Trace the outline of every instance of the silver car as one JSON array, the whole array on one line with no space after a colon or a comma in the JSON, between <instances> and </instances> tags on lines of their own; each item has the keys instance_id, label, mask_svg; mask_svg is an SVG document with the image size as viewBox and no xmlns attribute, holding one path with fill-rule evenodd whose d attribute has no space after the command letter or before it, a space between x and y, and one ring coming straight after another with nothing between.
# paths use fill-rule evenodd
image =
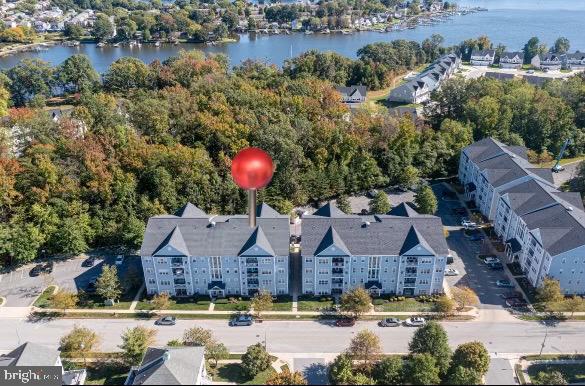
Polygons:
<instances>
[{"instance_id":1,"label":"silver car","mask_svg":"<svg viewBox=\"0 0 585 386\"><path fill-rule=\"evenodd\" d=\"M251 326L253 323L253 317L250 315L238 315L229 322L230 327L231 326Z\"/></svg>"},{"instance_id":2,"label":"silver car","mask_svg":"<svg viewBox=\"0 0 585 386\"><path fill-rule=\"evenodd\" d=\"M413 317L405 320L405 325L409 327L420 327L425 325L426 323L425 319L421 317Z\"/></svg>"},{"instance_id":3,"label":"silver car","mask_svg":"<svg viewBox=\"0 0 585 386\"><path fill-rule=\"evenodd\" d=\"M380 327L398 327L400 326L402 322L400 319L396 318L387 318L382 320L378 323Z\"/></svg>"}]
</instances>

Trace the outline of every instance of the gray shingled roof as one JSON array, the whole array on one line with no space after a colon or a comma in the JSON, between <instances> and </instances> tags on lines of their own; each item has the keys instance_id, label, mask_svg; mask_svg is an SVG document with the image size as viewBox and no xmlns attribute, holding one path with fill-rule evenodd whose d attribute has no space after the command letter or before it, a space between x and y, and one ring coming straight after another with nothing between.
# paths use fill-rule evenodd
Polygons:
<instances>
[{"instance_id":1,"label":"gray shingled roof","mask_svg":"<svg viewBox=\"0 0 585 386\"><path fill-rule=\"evenodd\" d=\"M274 257L276 255L268 239L264 233L261 226L257 226L256 228L242 248L238 254L238 256L270 256Z\"/></svg>"},{"instance_id":2,"label":"gray shingled roof","mask_svg":"<svg viewBox=\"0 0 585 386\"><path fill-rule=\"evenodd\" d=\"M151 348L147 349L143 360L140 366L134 367L130 373L126 384L137 385L192 385L196 383L199 371L204 361L204 347L181 347Z\"/></svg>"},{"instance_id":3,"label":"gray shingled roof","mask_svg":"<svg viewBox=\"0 0 585 386\"><path fill-rule=\"evenodd\" d=\"M344 217L348 216L342 211L332 202L330 201L313 213L313 216L334 217Z\"/></svg>"},{"instance_id":4,"label":"gray shingled roof","mask_svg":"<svg viewBox=\"0 0 585 386\"><path fill-rule=\"evenodd\" d=\"M309 215L303 217L303 235L301 253L305 256L315 256L321 245L324 241L331 237L328 233L332 227L351 255L399 255L406 241L411 241L409 233L414 225L420 240L424 240L425 246L440 255L448 256L448 247L443 232L443 226L440 218L428 215L420 215L416 217L404 217L389 215L366 216L348 215L328 217Z\"/></svg>"},{"instance_id":5,"label":"gray shingled roof","mask_svg":"<svg viewBox=\"0 0 585 386\"><path fill-rule=\"evenodd\" d=\"M473 50L471 56L486 56L488 55L492 57L495 56L495 50L491 49L487 49L485 50Z\"/></svg>"},{"instance_id":6,"label":"gray shingled roof","mask_svg":"<svg viewBox=\"0 0 585 386\"><path fill-rule=\"evenodd\" d=\"M188 203L178 210L175 214L176 216L186 218L190 218L209 217L204 211L192 204L192 203L188 202Z\"/></svg>"},{"instance_id":7,"label":"gray shingled roof","mask_svg":"<svg viewBox=\"0 0 585 386\"><path fill-rule=\"evenodd\" d=\"M340 251L345 255L349 256L351 254L343 241L335 230L333 226L330 226L314 253L318 255L327 249L333 247Z\"/></svg>"},{"instance_id":8,"label":"gray shingled roof","mask_svg":"<svg viewBox=\"0 0 585 386\"><path fill-rule=\"evenodd\" d=\"M45 346L30 342L26 342L7 354L0 356L0 366L53 366L57 363L59 356L59 351Z\"/></svg>"},{"instance_id":9,"label":"gray shingled roof","mask_svg":"<svg viewBox=\"0 0 585 386\"><path fill-rule=\"evenodd\" d=\"M411 206L406 203L402 202L396 206L391 209L387 214L390 215L404 217L415 217L420 216L418 212L415 211Z\"/></svg>"},{"instance_id":10,"label":"gray shingled roof","mask_svg":"<svg viewBox=\"0 0 585 386\"><path fill-rule=\"evenodd\" d=\"M270 206L264 203L262 203L257 205L256 210L256 216L259 217L270 217L274 218L281 217L288 217L287 215L283 215L279 213L274 209Z\"/></svg>"},{"instance_id":11,"label":"gray shingled roof","mask_svg":"<svg viewBox=\"0 0 585 386\"><path fill-rule=\"evenodd\" d=\"M338 92L344 97L348 97L353 95L356 91L359 91L361 95L365 97L367 93L367 89L366 86L360 85L356 86L348 86L350 87L342 86L337 86L335 87Z\"/></svg>"},{"instance_id":12,"label":"gray shingled roof","mask_svg":"<svg viewBox=\"0 0 585 386\"><path fill-rule=\"evenodd\" d=\"M416 248L415 254L420 255L429 255L429 251L431 256L436 254L425 239L420 233L417 229L415 225L412 225L409 230L405 239L399 255L403 255L408 253Z\"/></svg>"},{"instance_id":13,"label":"gray shingled roof","mask_svg":"<svg viewBox=\"0 0 585 386\"><path fill-rule=\"evenodd\" d=\"M510 60L517 56L522 60L524 60L524 52L520 51L515 51L517 52L505 52L500 56L500 60L505 59Z\"/></svg>"},{"instance_id":14,"label":"gray shingled roof","mask_svg":"<svg viewBox=\"0 0 585 386\"><path fill-rule=\"evenodd\" d=\"M185 243L184 239L180 230L178 226L175 226L171 232L159 246L152 255L160 254L163 255L178 254L184 256L189 256L189 251Z\"/></svg>"},{"instance_id":15,"label":"gray shingled roof","mask_svg":"<svg viewBox=\"0 0 585 386\"><path fill-rule=\"evenodd\" d=\"M159 255L164 255L164 247L168 246L186 253L190 256L238 256L257 228L251 228L248 223L248 219L246 215L224 216L218 216L207 218L183 218L174 216L164 215L151 217L148 222L140 252L142 256L152 256L156 250ZM290 229L288 216L272 217L263 217L257 217L257 226L262 228L262 232L268 243L277 256L286 256L289 252Z\"/></svg>"}]
</instances>

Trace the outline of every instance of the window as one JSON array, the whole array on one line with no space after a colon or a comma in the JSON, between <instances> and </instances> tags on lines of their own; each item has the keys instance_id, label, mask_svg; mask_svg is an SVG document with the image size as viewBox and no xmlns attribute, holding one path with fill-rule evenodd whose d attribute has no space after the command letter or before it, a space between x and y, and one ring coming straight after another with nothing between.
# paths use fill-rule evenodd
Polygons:
<instances>
[{"instance_id":1,"label":"window","mask_svg":"<svg viewBox=\"0 0 585 386\"><path fill-rule=\"evenodd\" d=\"M217 256L212 256L211 258L210 256L210 261L211 279L214 280L222 280L221 263L221 257Z\"/></svg>"},{"instance_id":2,"label":"window","mask_svg":"<svg viewBox=\"0 0 585 386\"><path fill-rule=\"evenodd\" d=\"M329 281L327 280L319 280L318 283L320 285L328 285L329 283Z\"/></svg>"},{"instance_id":3,"label":"window","mask_svg":"<svg viewBox=\"0 0 585 386\"><path fill-rule=\"evenodd\" d=\"M305 261L307 263L313 263L313 258L306 258Z\"/></svg>"},{"instance_id":4,"label":"window","mask_svg":"<svg viewBox=\"0 0 585 386\"><path fill-rule=\"evenodd\" d=\"M148 284L152 285L156 284L156 280L153 278L149 278L148 280Z\"/></svg>"},{"instance_id":5,"label":"window","mask_svg":"<svg viewBox=\"0 0 585 386\"><path fill-rule=\"evenodd\" d=\"M278 268L278 274L283 274L285 273L285 269L283 268Z\"/></svg>"},{"instance_id":6,"label":"window","mask_svg":"<svg viewBox=\"0 0 585 386\"><path fill-rule=\"evenodd\" d=\"M272 259L270 258L266 258L262 260L262 263L265 264L270 264L272 263Z\"/></svg>"},{"instance_id":7,"label":"window","mask_svg":"<svg viewBox=\"0 0 585 386\"><path fill-rule=\"evenodd\" d=\"M285 258L283 257L278 257L277 260L278 263L283 263L285 262Z\"/></svg>"},{"instance_id":8,"label":"window","mask_svg":"<svg viewBox=\"0 0 585 386\"><path fill-rule=\"evenodd\" d=\"M261 274L264 275L271 275L272 273L272 271L271 270L263 269L262 271L261 269Z\"/></svg>"},{"instance_id":9,"label":"window","mask_svg":"<svg viewBox=\"0 0 585 386\"><path fill-rule=\"evenodd\" d=\"M161 286L170 286L171 282L168 280L161 280L160 283Z\"/></svg>"},{"instance_id":10,"label":"window","mask_svg":"<svg viewBox=\"0 0 585 386\"><path fill-rule=\"evenodd\" d=\"M369 260L368 273L368 279L371 280L378 280L379 278L380 264L381 260L379 256L370 256Z\"/></svg>"},{"instance_id":11,"label":"window","mask_svg":"<svg viewBox=\"0 0 585 386\"><path fill-rule=\"evenodd\" d=\"M305 283L310 284L314 283L313 282L313 279L311 278L306 278L305 281Z\"/></svg>"},{"instance_id":12,"label":"window","mask_svg":"<svg viewBox=\"0 0 585 386\"><path fill-rule=\"evenodd\" d=\"M308 274L312 274L313 272L313 270L309 268L307 269L305 269L305 273Z\"/></svg>"},{"instance_id":13,"label":"window","mask_svg":"<svg viewBox=\"0 0 585 386\"><path fill-rule=\"evenodd\" d=\"M327 269L320 269L318 272L319 275L325 275L329 274L329 270Z\"/></svg>"},{"instance_id":14,"label":"window","mask_svg":"<svg viewBox=\"0 0 585 386\"><path fill-rule=\"evenodd\" d=\"M329 262L329 260L327 259L319 259L318 262L320 264L328 264Z\"/></svg>"}]
</instances>

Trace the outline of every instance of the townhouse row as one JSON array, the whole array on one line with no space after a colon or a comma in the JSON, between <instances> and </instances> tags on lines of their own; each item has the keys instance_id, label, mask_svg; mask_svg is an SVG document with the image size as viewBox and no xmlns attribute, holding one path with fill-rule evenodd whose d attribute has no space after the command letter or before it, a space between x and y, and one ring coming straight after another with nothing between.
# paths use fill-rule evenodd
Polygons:
<instances>
[{"instance_id":1,"label":"townhouse row","mask_svg":"<svg viewBox=\"0 0 585 386\"><path fill-rule=\"evenodd\" d=\"M148 222L140 254L148 294L167 293L173 296L207 295L214 298L236 295L252 296L261 289L276 295L290 294L292 276L301 281L302 293L320 295L339 294L359 286L365 287L374 296L383 294L416 295L442 293L444 270L449 253L440 217L421 215L406 204L399 205L386 214L368 216L346 215L332 203L328 203L311 215L302 218L302 241L300 254L291 254L290 219L263 203L256 208L257 224L253 228L249 226L247 216L211 216L189 203L173 215L154 216ZM292 267L301 272L292 272Z\"/></svg>"},{"instance_id":2,"label":"townhouse row","mask_svg":"<svg viewBox=\"0 0 585 386\"><path fill-rule=\"evenodd\" d=\"M578 52L562 54L549 53L536 55L530 59L530 64L536 68L543 70L562 70L560 69L574 70L585 69L585 53ZM475 66L488 66L496 64L502 68L513 69L519 69L525 64L525 53L521 51L511 52L503 52L497 61L496 56L496 50L491 49L485 50L473 50L470 59L470 63Z\"/></svg>"},{"instance_id":3,"label":"townhouse row","mask_svg":"<svg viewBox=\"0 0 585 386\"><path fill-rule=\"evenodd\" d=\"M493 222L494 229L505 245L506 255L509 263L518 262L533 287L539 287L545 278L552 278L559 281L564 294L585 294L585 210L580 194L573 192L561 192L555 187L551 169L534 167L527 159L527 148L518 146L507 146L492 138L486 138L463 149L460 159L458 176L465 189L466 198L474 201L481 213Z\"/></svg>"}]
</instances>

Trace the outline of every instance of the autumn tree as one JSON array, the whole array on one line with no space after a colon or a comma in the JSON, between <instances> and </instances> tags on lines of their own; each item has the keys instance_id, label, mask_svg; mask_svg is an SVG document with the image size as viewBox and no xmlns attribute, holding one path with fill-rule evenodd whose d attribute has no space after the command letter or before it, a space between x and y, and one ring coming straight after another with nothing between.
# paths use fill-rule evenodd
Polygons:
<instances>
[{"instance_id":1,"label":"autumn tree","mask_svg":"<svg viewBox=\"0 0 585 386\"><path fill-rule=\"evenodd\" d=\"M206 358L214 361L214 367L217 368L219 360L229 359L229 351L223 343L219 343L214 340L207 344L205 350L205 354Z\"/></svg>"},{"instance_id":2,"label":"autumn tree","mask_svg":"<svg viewBox=\"0 0 585 386\"><path fill-rule=\"evenodd\" d=\"M571 316L572 318L575 312L580 312L585 311L585 299L579 296L575 295L571 297L564 300L562 304L562 307L565 312L571 312Z\"/></svg>"},{"instance_id":3,"label":"autumn tree","mask_svg":"<svg viewBox=\"0 0 585 386\"><path fill-rule=\"evenodd\" d=\"M273 306L273 301L271 293L267 290L261 289L255 294L250 303L250 308L254 310L258 318L260 318L262 312L271 310Z\"/></svg>"},{"instance_id":4,"label":"autumn tree","mask_svg":"<svg viewBox=\"0 0 585 386\"><path fill-rule=\"evenodd\" d=\"M559 281L549 278L545 278L542 283L540 287L536 290L536 299L544 308L548 310L552 310L553 308L564 300L564 296L561 290Z\"/></svg>"},{"instance_id":5,"label":"autumn tree","mask_svg":"<svg viewBox=\"0 0 585 386\"><path fill-rule=\"evenodd\" d=\"M452 299L446 296L442 296L440 299L435 302L435 311L444 314L448 315L452 314L456 307L456 302Z\"/></svg>"},{"instance_id":6,"label":"autumn tree","mask_svg":"<svg viewBox=\"0 0 585 386\"><path fill-rule=\"evenodd\" d=\"M171 303L169 294L167 293L161 293L153 296L151 303L154 309L157 310L164 310L169 308Z\"/></svg>"},{"instance_id":7,"label":"autumn tree","mask_svg":"<svg viewBox=\"0 0 585 386\"><path fill-rule=\"evenodd\" d=\"M279 373L276 373L267 379L266 382L267 385L307 385L308 383L301 372L297 371L291 372L288 368L283 371Z\"/></svg>"},{"instance_id":8,"label":"autumn tree","mask_svg":"<svg viewBox=\"0 0 585 386\"><path fill-rule=\"evenodd\" d=\"M211 330L200 327L194 327L189 329L185 330L183 337L183 344L187 346L205 346L205 347L214 341L213 334Z\"/></svg>"},{"instance_id":9,"label":"autumn tree","mask_svg":"<svg viewBox=\"0 0 585 386\"><path fill-rule=\"evenodd\" d=\"M460 367L476 371L480 378L486 374L489 368L490 360L489 353L482 342L474 341L475 342L470 342L459 345L453 354L451 364L450 373L455 373L456 368Z\"/></svg>"},{"instance_id":10,"label":"autumn tree","mask_svg":"<svg viewBox=\"0 0 585 386\"><path fill-rule=\"evenodd\" d=\"M347 351L352 357L352 358L363 361L364 366L369 367L370 363L378 358L382 351L380 339L376 334L369 330L365 329L357 333L352 339L349 347Z\"/></svg>"},{"instance_id":11,"label":"autumn tree","mask_svg":"<svg viewBox=\"0 0 585 386\"><path fill-rule=\"evenodd\" d=\"M85 361L89 353L97 350L100 340L99 336L92 330L88 328L76 325L75 325L71 332L60 338L60 348L61 352L72 358L78 357L82 357Z\"/></svg>"},{"instance_id":12,"label":"autumn tree","mask_svg":"<svg viewBox=\"0 0 585 386\"><path fill-rule=\"evenodd\" d=\"M371 297L369 293L362 287L356 287L342 294L340 300L340 310L347 313L351 314L353 317L358 318L366 312L370 311L371 305Z\"/></svg>"},{"instance_id":13,"label":"autumn tree","mask_svg":"<svg viewBox=\"0 0 585 386\"><path fill-rule=\"evenodd\" d=\"M455 286L451 288L452 298L457 304L460 310L464 310L467 306L475 306L479 303L479 299L476 293L471 288L464 286Z\"/></svg>"},{"instance_id":14,"label":"autumn tree","mask_svg":"<svg viewBox=\"0 0 585 386\"><path fill-rule=\"evenodd\" d=\"M65 289L61 289L51 297L51 304L53 308L60 309L64 310L74 308L77 304L78 300L78 296L74 293Z\"/></svg>"},{"instance_id":15,"label":"autumn tree","mask_svg":"<svg viewBox=\"0 0 585 386\"><path fill-rule=\"evenodd\" d=\"M141 326L138 326L131 329L127 329L122 335L122 344L118 347L123 350L124 357L127 363L131 365L137 365L142 359L148 347L153 345L155 342L156 330Z\"/></svg>"}]
</instances>

